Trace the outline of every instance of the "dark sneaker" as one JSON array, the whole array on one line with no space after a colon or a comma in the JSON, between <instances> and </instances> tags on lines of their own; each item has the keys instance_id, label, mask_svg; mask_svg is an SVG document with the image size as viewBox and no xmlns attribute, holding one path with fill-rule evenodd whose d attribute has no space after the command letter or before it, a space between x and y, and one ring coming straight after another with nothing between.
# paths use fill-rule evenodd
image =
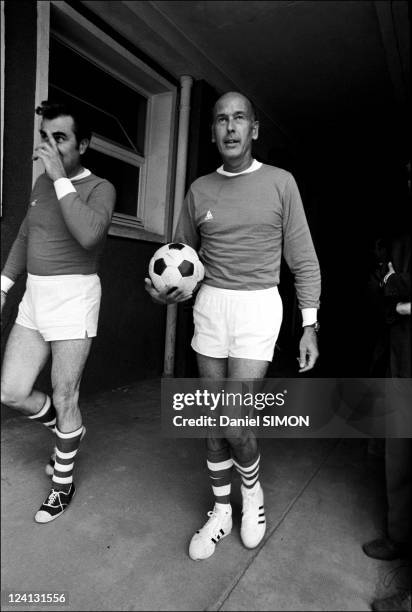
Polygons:
<instances>
[{"instance_id":1,"label":"dark sneaker","mask_svg":"<svg viewBox=\"0 0 412 612\"><path fill-rule=\"evenodd\" d=\"M391 596L373 601L371 605L372 609L377 612L388 612L392 611L407 612L411 612L411 591L406 591L402 593L395 594Z\"/></svg>"},{"instance_id":2,"label":"dark sneaker","mask_svg":"<svg viewBox=\"0 0 412 612\"><path fill-rule=\"evenodd\" d=\"M36 522L41 523L46 523L55 519L65 511L75 493L75 487L74 483L71 483L70 488L66 491L62 489L56 489L52 488L44 502L34 517Z\"/></svg>"},{"instance_id":3,"label":"dark sneaker","mask_svg":"<svg viewBox=\"0 0 412 612\"><path fill-rule=\"evenodd\" d=\"M363 544L362 548L365 554L370 557L376 559L389 561L404 557L407 551L405 546L401 543L394 542L388 538L379 538Z\"/></svg>"},{"instance_id":4,"label":"dark sneaker","mask_svg":"<svg viewBox=\"0 0 412 612\"><path fill-rule=\"evenodd\" d=\"M56 454L57 453L53 452L50 457L49 461L46 465L45 468L45 472L47 476L52 477L54 472L54 467L56 458ZM82 441L86 433L86 428L87 427L83 426L83 430L81 436L80 441Z\"/></svg>"}]
</instances>

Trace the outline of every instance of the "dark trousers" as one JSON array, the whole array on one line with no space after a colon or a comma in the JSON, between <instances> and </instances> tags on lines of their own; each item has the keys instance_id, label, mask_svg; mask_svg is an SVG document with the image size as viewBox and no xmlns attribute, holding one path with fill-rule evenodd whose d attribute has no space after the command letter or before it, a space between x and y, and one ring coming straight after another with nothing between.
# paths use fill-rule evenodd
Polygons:
<instances>
[{"instance_id":1,"label":"dark trousers","mask_svg":"<svg viewBox=\"0 0 412 612\"><path fill-rule=\"evenodd\" d=\"M390 538L396 542L402 543L410 546L411 540L412 492L412 438L387 438L385 456L386 483L388 506L388 534Z\"/></svg>"}]
</instances>

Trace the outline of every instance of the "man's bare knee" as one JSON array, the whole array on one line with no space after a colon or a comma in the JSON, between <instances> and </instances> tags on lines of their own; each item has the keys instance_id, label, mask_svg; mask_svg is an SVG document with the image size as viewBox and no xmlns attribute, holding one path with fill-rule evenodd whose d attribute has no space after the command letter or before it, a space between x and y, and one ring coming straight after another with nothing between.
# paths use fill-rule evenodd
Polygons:
<instances>
[{"instance_id":1,"label":"man's bare knee","mask_svg":"<svg viewBox=\"0 0 412 612\"><path fill-rule=\"evenodd\" d=\"M222 449L227 447L227 442L222 438L207 437L207 446L208 450L214 452L222 450Z\"/></svg>"},{"instance_id":2,"label":"man's bare knee","mask_svg":"<svg viewBox=\"0 0 412 612\"><path fill-rule=\"evenodd\" d=\"M228 427L224 429L224 434L229 443L232 448L243 447L248 442L249 438L249 434L247 430L243 427L236 427Z\"/></svg>"},{"instance_id":3,"label":"man's bare knee","mask_svg":"<svg viewBox=\"0 0 412 612\"><path fill-rule=\"evenodd\" d=\"M22 408L24 403L27 399L30 394L23 390L15 389L11 389L7 387L3 382L1 388L1 403L2 403L11 408L19 409Z\"/></svg>"},{"instance_id":4,"label":"man's bare knee","mask_svg":"<svg viewBox=\"0 0 412 612\"><path fill-rule=\"evenodd\" d=\"M66 386L58 388L53 391L53 403L57 412L65 412L70 410L77 409L78 405L78 401L79 393L78 389L74 388L70 386Z\"/></svg>"}]
</instances>

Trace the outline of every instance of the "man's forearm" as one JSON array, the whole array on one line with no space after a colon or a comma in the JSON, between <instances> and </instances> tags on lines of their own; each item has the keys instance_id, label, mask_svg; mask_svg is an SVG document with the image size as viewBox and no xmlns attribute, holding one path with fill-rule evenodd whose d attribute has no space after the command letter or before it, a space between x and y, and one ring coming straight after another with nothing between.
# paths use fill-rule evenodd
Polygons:
<instances>
[{"instance_id":1,"label":"man's forearm","mask_svg":"<svg viewBox=\"0 0 412 612\"><path fill-rule=\"evenodd\" d=\"M109 225L114 207L115 197L115 193L113 188L107 184L101 187L98 195L96 192L96 197L86 204L81 199L77 191L69 179L65 178L60 178L54 182L55 191L58 199L65 222L70 232L83 248L90 249L97 245L105 236ZM97 211L93 206L98 207Z\"/></svg>"}]
</instances>

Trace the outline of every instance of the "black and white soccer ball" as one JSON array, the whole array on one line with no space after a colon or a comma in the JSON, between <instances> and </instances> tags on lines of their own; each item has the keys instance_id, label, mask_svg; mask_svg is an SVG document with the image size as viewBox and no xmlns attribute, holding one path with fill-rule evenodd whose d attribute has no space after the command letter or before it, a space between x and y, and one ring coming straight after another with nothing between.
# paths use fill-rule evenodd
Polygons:
<instances>
[{"instance_id":1,"label":"black and white soccer ball","mask_svg":"<svg viewBox=\"0 0 412 612\"><path fill-rule=\"evenodd\" d=\"M189 291L193 291L199 281L203 280L204 274L204 267L198 256L197 252L191 247L182 243L168 243L157 250L154 254L149 263L149 275L155 288L159 291L170 290L177 288Z\"/></svg>"}]
</instances>

